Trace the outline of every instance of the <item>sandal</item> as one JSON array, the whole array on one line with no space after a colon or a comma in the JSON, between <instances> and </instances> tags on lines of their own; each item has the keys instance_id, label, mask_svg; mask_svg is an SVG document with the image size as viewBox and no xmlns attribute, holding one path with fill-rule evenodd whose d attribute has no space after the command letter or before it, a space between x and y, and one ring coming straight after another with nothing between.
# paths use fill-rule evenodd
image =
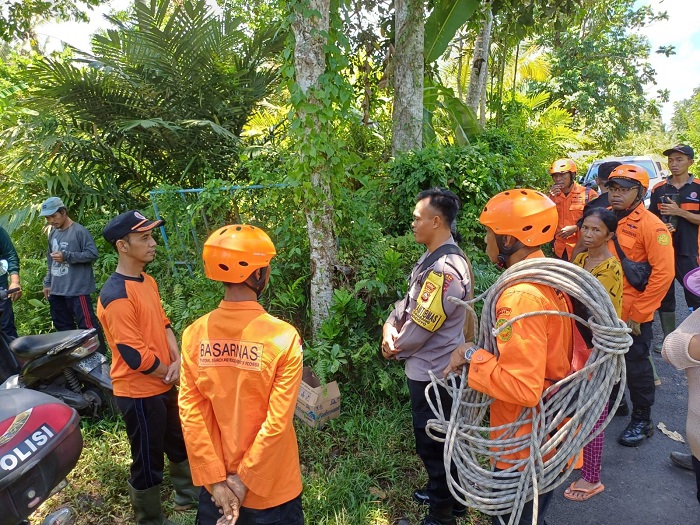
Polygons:
<instances>
[{"instance_id":1,"label":"sandal","mask_svg":"<svg viewBox=\"0 0 700 525\"><path fill-rule=\"evenodd\" d=\"M587 489L575 486L576 482L574 482L564 491L564 497L572 501L585 501L598 494L604 491L605 485L601 484L591 489Z\"/></svg>"}]
</instances>

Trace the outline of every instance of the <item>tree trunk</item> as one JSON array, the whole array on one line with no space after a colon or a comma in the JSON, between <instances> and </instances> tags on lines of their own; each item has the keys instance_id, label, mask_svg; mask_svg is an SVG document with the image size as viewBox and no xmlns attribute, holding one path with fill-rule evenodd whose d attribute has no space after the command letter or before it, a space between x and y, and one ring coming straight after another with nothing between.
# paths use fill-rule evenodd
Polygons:
<instances>
[{"instance_id":1,"label":"tree trunk","mask_svg":"<svg viewBox=\"0 0 700 525\"><path fill-rule=\"evenodd\" d=\"M395 0L395 25L396 29L394 62L394 102L392 120L392 154L422 148L423 101L424 79L424 17L422 0Z\"/></svg>"},{"instance_id":2,"label":"tree trunk","mask_svg":"<svg viewBox=\"0 0 700 525\"><path fill-rule=\"evenodd\" d=\"M488 10L481 31L475 41L468 91L465 103L476 113L478 112L481 104L482 98L485 98L488 67L488 62L493 16L490 10Z\"/></svg>"},{"instance_id":3,"label":"tree trunk","mask_svg":"<svg viewBox=\"0 0 700 525\"><path fill-rule=\"evenodd\" d=\"M311 203L305 210L308 234L310 242L310 262L311 272L310 303L314 337L324 320L328 317L333 296L333 271L336 265L337 255L333 216L333 203L330 179L330 174L323 169L323 163L309 162L312 167L308 175L315 194L305 201ZM329 28L329 12L330 0L309 0L308 11L321 13L321 17L311 16L305 17L301 5L292 25L295 41L295 78L301 90L307 97L307 103L320 106L322 105L309 90L318 86L319 77L326 71L326 55L324 49ZM304 133L311 141L320 129L320 121L301 106L297 109L297 117L303 122L310 123ZM299 158L300 165L305 166L304 158ZM305 156L302 150L300 156Z\"/></svg>"}]
</instances>

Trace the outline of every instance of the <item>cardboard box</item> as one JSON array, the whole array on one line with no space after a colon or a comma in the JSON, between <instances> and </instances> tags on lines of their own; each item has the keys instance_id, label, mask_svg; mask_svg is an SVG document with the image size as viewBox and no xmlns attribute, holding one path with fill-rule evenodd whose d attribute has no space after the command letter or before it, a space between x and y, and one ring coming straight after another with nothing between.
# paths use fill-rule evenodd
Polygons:
<instances>
[{"instance_id":1,"label":"cardboard box","mask_svg":"<svg viewBox=\"0 0 700 525\"><path fill-rule=\"evenodd\" d=\"M323 426L326 422L340 415L340 392L336 381L322 385L319 379L310 367L304 367L302 381L300 388L295 410L295 415L311 427L316 428Z\"/></svg>"}]
</instances>

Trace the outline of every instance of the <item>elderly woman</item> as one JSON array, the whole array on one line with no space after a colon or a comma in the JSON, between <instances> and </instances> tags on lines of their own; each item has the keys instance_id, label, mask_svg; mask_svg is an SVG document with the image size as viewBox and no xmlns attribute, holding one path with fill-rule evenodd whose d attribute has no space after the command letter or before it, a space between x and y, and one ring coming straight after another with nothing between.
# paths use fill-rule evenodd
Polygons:
<instances>
[{"instance_id":1,"label":"elderly woman","mask_svg":"<svg viewBox=\"0 0 700 525\"><path fill-rule=\"evenodd\" d=\"M700 338L700 310L696 310L671 333L666 338L663 345L662 354L663 358L678 369L682 369L686 372L688 387L688 411L686 425L686 434L692 454L687 460L684 454L672 452L670 457L674 463L684 467L689 459L695 473L697 486L697 498L700 503ZM686 289L696 295L700 296L700 267L688 273L683 281Z\"/></svg>"},{"instance_id":2,"label":"elderly woman","mask_svg":"<svg viewBox=\"0 0 700 525\"><path fill-rule=\"evenodd\" d=\"M617 229L618 219L613 211L601 207L587 209L578 225L580 230L580 244L585 250L576 256L573 263L592 273L604 285L619 318L622 308L623 282L623 272L619 260L608 250L608 241L613 238ZM583 450L583 465L581 469L581 478L573 483L566 489L564 496L573 501L584 501L603 491L605 487L601 482L601 463L604 439L604 432L600 432ZM589 350L582 358L579 352L574 351L574 369L579 369L584 366L590 352ZM609 412L606 405L592 432L595 433L605 420ZM576 347L585 343L581 340L576 343Z\"/></svg>"}]
</instances>

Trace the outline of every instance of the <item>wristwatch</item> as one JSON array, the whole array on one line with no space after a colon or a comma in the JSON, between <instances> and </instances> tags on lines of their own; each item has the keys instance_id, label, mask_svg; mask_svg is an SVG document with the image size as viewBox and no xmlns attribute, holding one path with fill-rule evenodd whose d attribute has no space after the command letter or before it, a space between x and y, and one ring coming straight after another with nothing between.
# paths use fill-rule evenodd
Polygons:
<instances>
[{"instance_id":1,"label":"wristwatch","mask_svg":"<svg viewBox=\"0 0 700 525\"><path fill-rule=\"evenodd\" d=\"M471 363L472 357L475 352L479 349L479 347L475 345L473 345L468 348L467 349L464 354L464 359L465 359L467 363Z\"/></svg>"}]
</instances>

